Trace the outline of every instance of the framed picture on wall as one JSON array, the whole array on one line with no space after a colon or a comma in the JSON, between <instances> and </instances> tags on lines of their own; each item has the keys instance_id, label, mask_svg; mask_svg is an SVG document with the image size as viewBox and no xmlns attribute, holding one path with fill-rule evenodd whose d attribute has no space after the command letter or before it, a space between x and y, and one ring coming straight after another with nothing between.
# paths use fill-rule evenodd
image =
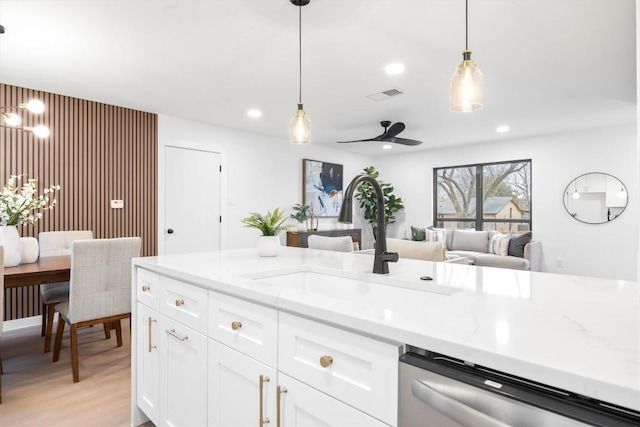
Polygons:
<instances>
[{"instance_id":1,"label":"framed picture on wall","mask_svg":"<svg viewBox=\"0 0 640 427\"><path fill-rule=\"evenodd\" d=\"M318 217L336 217L339 215L343 200L343 165L308 159L303 159L303 203L309 205L313 213Z\"/></svg>"}]
</instances>

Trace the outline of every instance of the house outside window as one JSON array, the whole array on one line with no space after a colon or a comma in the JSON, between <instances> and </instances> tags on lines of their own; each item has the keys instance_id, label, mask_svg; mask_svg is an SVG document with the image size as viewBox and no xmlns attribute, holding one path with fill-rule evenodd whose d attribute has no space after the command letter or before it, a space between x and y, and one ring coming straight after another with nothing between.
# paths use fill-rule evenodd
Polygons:
<instances>
[{"instance_id":1,"label":"house outside window","mask_svg":"<svg viewBox=\"0 0 640 427\"><path fill-rule=\"evenodd\" d=\"M503 162L478 164L438 168L434 168L434 227L450 229L495 230L505 233L528 231L532 229L531 202L531 159Z\"/></svg>"}]
</instances>

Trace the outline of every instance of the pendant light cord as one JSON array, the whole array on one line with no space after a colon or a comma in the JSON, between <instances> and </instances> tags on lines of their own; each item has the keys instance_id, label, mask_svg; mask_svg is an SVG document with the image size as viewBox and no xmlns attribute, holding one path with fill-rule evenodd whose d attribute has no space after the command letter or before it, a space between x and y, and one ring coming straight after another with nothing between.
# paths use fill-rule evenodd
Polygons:
<instances>
[{"instance_id":1,"label":"pendant light cord","mask_svg":"<svg viewBox=\"0 0 640 427\"><path fill-rule=\"evenodd\" d=\"M301 15L302 5L299 5L299 103L302 103L301 91L302 85L302 59L301 38Z\"/></svg>"},{"instance_id":2,"label":"pendant light cord","mask_svg":"<svg viewBox=\"0 0 640 427\"><path fill-rule=\"evenodd\" d=\"M465 0L465 50L468 50L468 0Z\"/></svg>"}]
</instances>

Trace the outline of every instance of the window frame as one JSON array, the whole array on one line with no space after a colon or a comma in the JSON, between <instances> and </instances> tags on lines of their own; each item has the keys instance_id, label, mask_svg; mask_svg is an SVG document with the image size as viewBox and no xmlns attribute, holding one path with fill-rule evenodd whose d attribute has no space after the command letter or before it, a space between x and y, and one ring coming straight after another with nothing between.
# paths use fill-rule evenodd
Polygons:
<instances>
[{"instance_id":1,"label":"window frame","mask_svg":"<svg viewBox=\"0 0 640 427\"><path fill-rule=\"evenodd\" d=\"M520 159L516 160L468 164L433 168L433 224L435 228L441 222L443 227L445 222L466 222L475 224L475 230L481 231L485 229L485 224L490 223L515 223L520 224L524 223L528 224L529 231L533 231L533 220L532 197L533 193L532 164L532 159ZM484 179L484 167L504 164L521 163L526 161L529 165L529 218L523 218L512 219L504 218L484 218L484 203L483 199ZM476 182L475 197L476 201L475 212L475 217L438 218L438 171L445 169L470 168L475 167Z\"/></svg>"}]
</instances>

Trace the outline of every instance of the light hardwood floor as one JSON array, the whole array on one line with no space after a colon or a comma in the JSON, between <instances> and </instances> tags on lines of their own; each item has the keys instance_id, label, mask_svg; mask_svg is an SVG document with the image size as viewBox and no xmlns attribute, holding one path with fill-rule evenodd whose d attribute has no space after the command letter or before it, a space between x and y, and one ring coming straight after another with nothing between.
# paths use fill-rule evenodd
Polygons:
<instances>
[{"instance_id":1,"label":"light hardwood floor","mask_svg":"<svg viewBox=\"0 0 640 427\"><path fill-rule=\"evenodd\" d=\"M52 353L43 353L44 338L40 336L40 327L36 326L3 333L0 339L0 350L4 371L2 378L2 403L0 407L0 426L12 426L119 427L130 426L130 344L129 321L123 321L123 346L118 349L114 331L110 340L105 340L102 327L83 328L79 333L78 345L80 370L80 382L74 384L72 379L68 327L66 327L59 362L52 363Z\"/></svg>"}]
</instances>

